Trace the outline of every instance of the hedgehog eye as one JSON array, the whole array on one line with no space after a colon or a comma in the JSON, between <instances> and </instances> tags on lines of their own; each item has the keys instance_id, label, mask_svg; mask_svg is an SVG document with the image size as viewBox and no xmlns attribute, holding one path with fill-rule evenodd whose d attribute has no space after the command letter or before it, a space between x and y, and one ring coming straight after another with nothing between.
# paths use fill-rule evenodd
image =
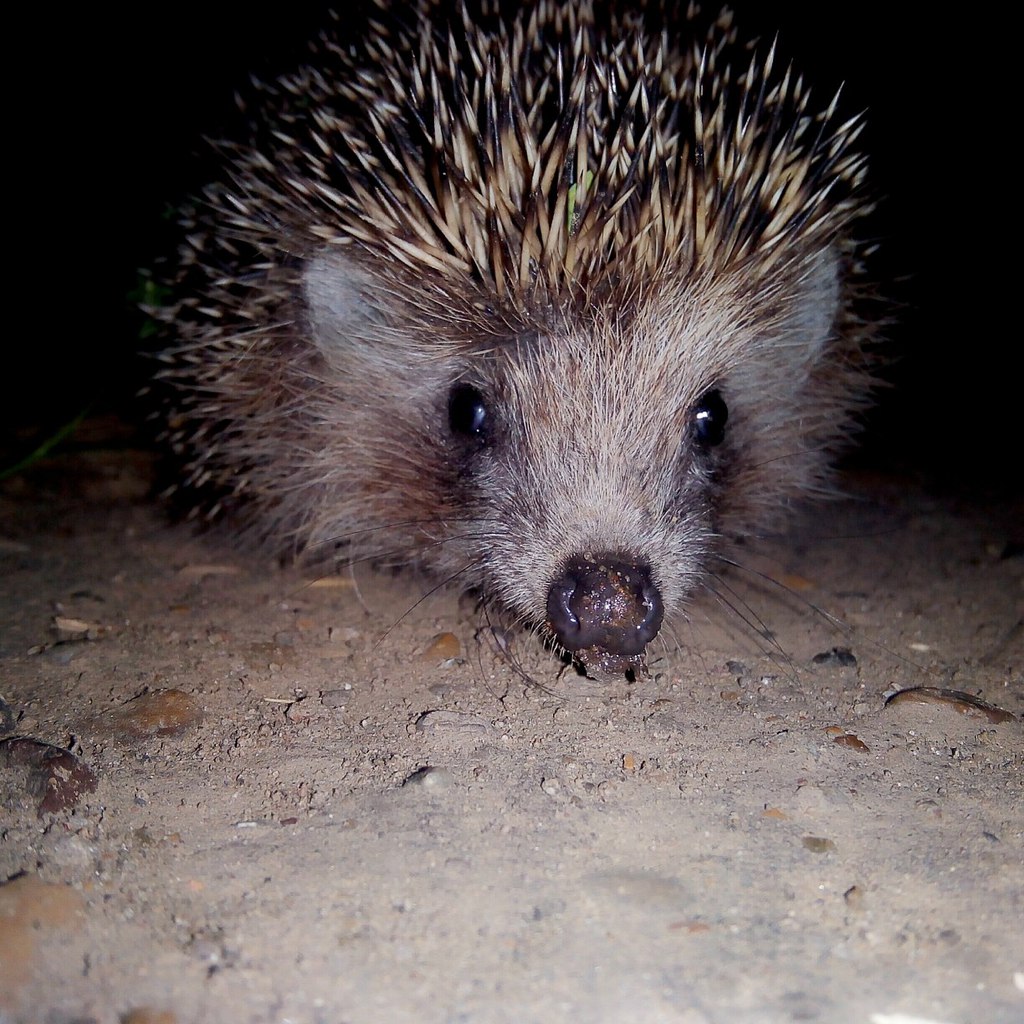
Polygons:
<instances>
[{"instance_id":1,"label":"hedgehog eye","mask_svg":"<svg viewBox=\"0 0 1024 1024\"><path fill-rule=\"evenodd\" d=\"M452 433L483 439L487 436L490 417L485 401L480 391L474 386L464 383L456 383L449 392L448 411L449 425Z\"/></svg>"},{"instance_id":2,"label":"hedgehog eye","mask_svg":"<svg viewBox=\"0 0 1024 1024\"><path fill-rule=\"evenodd\" d=\"M694 408L693 415L693 427L696 443L706 447L716 446L724 440L726 423L728 418L728 409L718 389L711 389L702 396Z\"/></svg>"}]
</instances>

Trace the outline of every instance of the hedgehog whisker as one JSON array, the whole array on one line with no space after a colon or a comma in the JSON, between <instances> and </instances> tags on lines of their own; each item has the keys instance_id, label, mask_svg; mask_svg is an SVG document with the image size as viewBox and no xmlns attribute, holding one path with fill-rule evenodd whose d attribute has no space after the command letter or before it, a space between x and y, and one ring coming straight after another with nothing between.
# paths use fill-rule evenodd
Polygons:
<instances>
[{"instance_id":1,"label":"hedgehog whisker","mask_svg":"<svg viewBox=\"0 0 1024 1024\"><path fill-rule=\"evenodd\" d=\"M775 636L773 632L749 603L724 581L720 575L709 570L708 577L714 581L714 585L705 582L705 588L718 602L747 627L764 655L787 670L791 677L796 677L796 666L791 657Z\"/></svg>"},{"instance_id":2,"label":"hedgehog whisker","mask_svg":"<svg viewBox=\"0 0 1024 1024\"><path fill-rule=\"evenodd\" d=\"M930 669L920 665L871 636L859 631L852 625L818 605L792 587L784 583L772 575L729 558L720 553L716 555L718 560L741 572L745 573L769 584L811 611L822 619L845 638L856 638L865 640L872 646L895 658L904 665L919 672L930 673Z\"/></svg>"},{"instance_id":3,"label":"hedgehog whisker","mask_svg":"<svg viewBox=\"0 0 1024 1024\"><path fill-rule=\"evenodd\" d=\"M390 624L374 645L374 649L378 649L398 625L402 622L417 608L432 596L452 583L461 576L475 568L475 562L471 561L458 570L449 574L427 590L395 620Z\"/></svg>"}]
</instances>

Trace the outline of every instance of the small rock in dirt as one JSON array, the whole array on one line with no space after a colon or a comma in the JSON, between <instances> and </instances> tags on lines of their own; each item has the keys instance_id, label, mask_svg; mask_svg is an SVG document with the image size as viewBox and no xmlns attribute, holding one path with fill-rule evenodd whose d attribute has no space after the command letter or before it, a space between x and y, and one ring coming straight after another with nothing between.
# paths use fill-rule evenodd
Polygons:
<instances>
[{"instance_id":1,"label":"small rock in dirt","mask_svg":"<svg viewBox=\"0 0 1024 1024\"><path fill-rule=\"evenodd\" d=\"M178 1024L178 1018L172 1011L158 1010L151 1007L138 1007L130 1010L121 1017L119 1024Z\"/></svg>"},{"instance_id":2,"label":"small rock in dirt","mask_svg":"<svg viewBox=\"0 0 1024 1024\"><path fill-rule=\"evenodd\" d=\"M845 904L852 910L859 911L864 909L864 890L855 884L844 892L843 896Z\"/></svg>"},{"instance_id":3,"label":"small rock in dirt","mask_svg":"<svg viewBox=\"0 0 1024 1024\"><path fill-rule=\"evenodd\" d=\"M351 700L353 695L351 690L339 689L334 689L321 692L321 705L328 708L342 708Z\"/></svg>"},{"instance_id":4,"label":"small rock in dirt","mask_svg":"<svg viewBox=\"0 0 1024 1024\"><path fill-rule=\"evenodd\" d=\"M448 769L430 766L426 766L415 771L404 781L403 786L409 786L420 787L426 790L437 792L445 791L451 788L454 782L454 776Z\"/></svg>"},{"instance_id":5,"label":"small rock in dirt","mask_svg":"<svg viewBox=\"0 0 1024 1024\"><path fill-rule=\"evenodd\" d=\"M0 963L4 964L4 985L13 988L28 980L25 976L31 968L35 957L36 943L52 932L75 930L80 926L84 917L84 902L82 896L68 886L44 883L36 876L27 874L19 876L0 886Z\"/></svg>"},{"instance_id":6,"label":"small rock in dirt","mask_svg":"<svg viewBox=\"0 0 1024 1024\"><path fill-rule=\"evenodd\" d=\"M24 791L39 801L37 814L57 813L74 807L82 795L96 791L98 783L96 772L66 749L28 737L13 737L0 742L0 765L13 768L20 767L25 771L23 783Z\"/></svg>"},{"instance_id":7,"label":"small rock in dirt","mask_svg":"<svg viewBox=\"0 0 1024 1024\"><path fill-rule=\"evenodd\" d=\"M440 710L426 712L421 715L416 722L415 728L417 732L438 734L443 733L457 734L486 733L490 728L489 723L482 717L466 713Z\"/></svg>"},{"instance_id":8,"label":"small rock in dirt","mask_svg":"<svg viewBox=\"0 0 1024 1024\"><path fill-rule=\"evenodd\" d=\"M802 838L802 845L812 853L821 854L832 852L836 849L835 843L831 840L827 838L811 836L806 836Z\"/></svg>"},{"instance_id":9,"label":"small rock in dirt","mask_svg":"<svg viewBox=\"0 0 1024 1024\"><path fill-rule=\"evenodd\" d=\"M78 835L72 834L60 837L53 843L52 854L55 863L65 868L82 871L93 868L99 855L96 847Z\"/></svg>"},{"instance_id":10,"label":"small rock in dirt","mask_svg":"<svg viewBox=\"0 0 1024 1024\"><path fill-rule=\"evenodd\" d=\"M179 735L200 722L203 715L197 701L190 695L176 688L144 694L105 716L104 721L115 734L131 739L140 739L152 736L174 736Z\"/></svg>"},{"instance_id":11,"label":"small rock in dirt","mask_svg":"<svg viewBox=\"0 0 1024 1024\"><path fill-rule=\"evenodd\" d=\"M819 665L832 665L844 667L852 667L857 665L857 660L853 653L848 648L840 647L833 647L828 651L817 654L811 660L812 664Z\"/></svg>"},{"instance_id":12,"label":"small rock in dirt","mask_svg":"<svg viewBox=\"0 0 1024 1024\"><path fill-rule=\"evenodd\" d=\"M439 663L458 658L461 654L461 645L457 637L449 632L443 632L435 636L420 656L421 661L433 663Z\"/></svg>"},{"instance_id":13,"label":"small rock in dirt","mask_svg":"<svg viewBox=\"0 0 1024 1024\"><path fill-rule=\"evenodd\" d=\"M854 734L844 734L833 737L833 743L840 746L855 750L859 752L866 753L870 752L870 747Z\"/></svg>"},{"instance_id":14,"label":"small rock in dirt","mask_svg":"<svg viewBox=\"0 0 1024 1024\"><path fill-rule=\"evenodd\" d=\"M63 616L55 616L53 622L54 629L56 630L59 642L90 641L101 639L111 632L111 628L103 624L90 622L75 618Z\"/></svg>"}]
</instances>

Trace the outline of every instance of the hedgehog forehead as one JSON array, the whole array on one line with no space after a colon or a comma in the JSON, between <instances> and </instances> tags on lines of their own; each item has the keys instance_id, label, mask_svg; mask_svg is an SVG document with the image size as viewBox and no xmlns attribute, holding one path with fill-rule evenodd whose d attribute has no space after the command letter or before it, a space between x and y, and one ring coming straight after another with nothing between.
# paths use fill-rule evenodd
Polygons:
<instances>
[{"instance_id":1,"label":"hedgehog forehead","mask_svg":"<svg viewBox=\"0 0 1024 1024\"><path fill-rule=\"evenodd\" d=\"M543 407L550 420L574 421L577 431L583 422L610 425L621 419L628 423L637 408L646 408L646 420L674 419L684 414L692 402L726 370L728 362L734 359L742 337L743 325L723 294L709 303L697 291L684 303L671 296L657 296L635 307L629 315L614 315L600 308L585 317L553 317L544 326L526 330L491 349L475 367L478 377L528 418L531 409Z\"/></svg>"},{"instance_id":2,"label":"hedgehog forehead","mask_svg":"<svg viewBox=\"0 0 1024 1024\"><path fill-rule=\"evenodd\" d=\"M452 378L469 380L510 402L527 407L539 401L548 402L568 389L620 404L649 399L671 411L684 408L731 369L760 336L771 334L793 304L792 275L768 275L758 296L750 296L743 272L729 274L665 275L615 301L587 303L576 298L561 302L550 298L519 310L503 309L493 296L476 290L459 292L426 286L424 280L402 286L407 302L396 303L399 331L448 365ZM436 295L428 309L424 294Z\"/></svg>"}]
</instances>

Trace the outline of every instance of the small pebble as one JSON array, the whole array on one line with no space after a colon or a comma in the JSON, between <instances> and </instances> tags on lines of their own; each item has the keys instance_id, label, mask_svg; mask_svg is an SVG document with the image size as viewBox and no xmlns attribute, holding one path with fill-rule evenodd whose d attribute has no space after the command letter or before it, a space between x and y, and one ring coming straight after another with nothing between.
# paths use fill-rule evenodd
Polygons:
<instances>
[{"instance_id":1,"label":"small pebble","mask_svg":"<svg viewBox=\"0 0 1024 1024\"><path fill-rule=\"evenodd\" d=\"M777 578L777 582L787 589L797 592L802 592L813 589L817 586L814 582L798 574L792 573L784 573Z\"/></svg>"},{"instance_id":2,"label":"small pebble","mask_svg":"<svg viewBox=\"0 0 1024 1024\"><path fill-rule=\"evenodd\" d=\"M831 840L827 838L811 836L806 836L802 838L802 845L808 850L813 853L820 854L831 852L836 849L835 843Z\"/></svg>"},{"instance_id":3,"label":"small pebble","mask_svg":"<svg viewBox=\"0 0 1024 1024\"><path fill-rule=\"evenodd\" d=\"M852 734L845 734L834 737L833 743L837 745L864 753L870 752L870 748L858 737Z\"/></svg>"},{"instance_id":4,"label":"small pebble","mask_svg":"<svg viewBox=\"0 0 1024 1024\"><path fill-rule=\"evenodd\" d=\"M64 642L84 640L97 640L102 638L110 632L110 627L97 623L88 622L80 619L62 616L56 616L52 622L60 641Z\"/></svg>"},{"instance_id":5,"label":"small pebble","mask_svg":"<svg viewBox=\"0 0 1024 1024\"><path fill-rule=\"evenodd\" d=\"M448 769L430 766L426 766L412 773L402 785L419 787L431 791L440 792L450 789L454 782L454 776Z\"/></svg>"},{"instance_id":6,"label":"small pebble","mask_svg":"<svg viewBox=\"0 0 1024 1024\"><path fill-rule=\"evenodd\" d=\"M23 785L26 793L39 800L37 811L40 817L48 813L56 813L73 808L83 794L94 792L98 784L97 776L90 767L67 750L45 742L27 737L14 737L0 742L0 765L10 768L22 768L26 773Z\"/></svg>"},{"instance_id":7,"label":"small pebble","mask_svg":"<svg viewBox=\"0 0 1024 1024\"><path fill-rule=\"evenodd\" d=\"M421 660L433 663L438 663L457 658L461 655L461 645L457 637L449 632L443 632L435 636L420 656Z\"/></svg>"},{"instance_id":8,"label":"small pebble","mask_svg":"<svg viewBox=\"0 0 1024 1024\"><path fill-rule=\"evenodd\" d=\"M814 665L836 665L844 667L852 667L857 665L857 660L849 648L839 647L833 647L828 651L817 654L811 660Z\"/></svg>"},{"instance_id":9,"label":"small pebble","mask_svg":"<svg viewBox=\"0 0 1024 1024\"><path fill-rule=\"evenodd\" d=\"M195 698L180 690L170 689L145 694L131 701L105 716L105 720L115 733L127 738L138 739L153 736L177 736L201 722L202 712Z\"/></svg>"},{"instance_id":10,"label":"small pebble","mask_svg":"<svg viewBox=\"0 0 1024 1024\"><path fill-rule=\"evenodd\" d=\"M547 795L553 797L559 795L561 791L561 781L557 778L547 778L542 781L541 786L542 791Z\"/></svg>"},{"instance_id":11,"label":"small pebble","mask_svg":"<svg viewBox=\"0 0 1024 1024\"><path fill-rule=\"evenodd\" d=\"M49 932L77 930L84 918L84 901L80 894L66 885L44 883L36 875L24 874L0 886L0 961L3 965L4 985L12 986L24 979L34 960L37 941Z\"/></svg>"},{"instance_id":12,"label":"small pebble","mask_svg":"<svg viewBox=\"0 0 1024 1024\"><path fill-rule=\"evenodd\" d=\"M151 1007L138 1007L130 1010L120 1017L120 1024L178 1024L178 1018L172 1011L155 1009Z\"/></svg>"},{"instance_id":13,"label":"small pebble","mask_svg":"<svg viewBox=\"0 0 1024 1024\"><path fill-rule=\"evenodd\" d=\"M441 710L424 712L418 719L415 726L416 732L429 733L441 733L446 732L455 734L478 733L487 733L490 729L490 724L483 718L472 714Z\"/></svg>"}]
</instances>

